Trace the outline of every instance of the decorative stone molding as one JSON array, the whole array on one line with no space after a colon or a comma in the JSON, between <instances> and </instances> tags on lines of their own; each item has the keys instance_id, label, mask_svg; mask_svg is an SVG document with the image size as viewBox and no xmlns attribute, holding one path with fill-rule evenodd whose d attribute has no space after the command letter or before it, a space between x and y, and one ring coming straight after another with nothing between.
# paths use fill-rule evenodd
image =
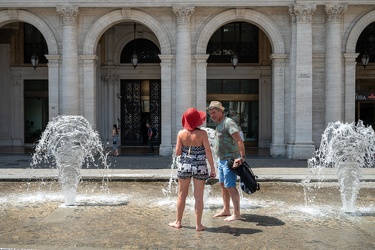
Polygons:
<instances>
[{"instance_id":1,"label":"decorative stone molding","mask_svg":"<svg viewBox=\"0 0 375 250\"><path fill-rule=\"evenodd\" d=\"M246 9L242 8L240 9L236 9L236 17L239 19L244 19L246 11Z\"/></svg>"},{"instance_id":2,"label":"decorative stone molding","mask_svg":"<svg viewBox=\"0 0 375 250\"><path fill-rule=\"evenodd\" d=\"M18 19L18 10L12 9L8 10L7 11L9 18L10 19L15 20L13 19Z\"/></svg>"},{"instance_id":3,"label":"decorative stone molding","mask_svg":"<svg viewBox=\"0 0 375 250\"><path fill-rule=\"evenodd\" d=\"M272 62L272 66L279 67L284 67L285 63L285 61L288 57L288 55L286 54L272 54L271 53L270 58Z\"/></svg>"},{"instance_id":4,"label":"decorative stone molding","mask_svg":"<svg viewBox=\"0 0 375 250\"><path fill-rule=\"evenodd\" d=\"M343 15L346 11L348 6L347 4L343 5L327 5L325 6L326 20L328 22L341 22L342 20Z\"/></svg>"},{"instance_id":5,"label":"decorative stone molding","mask_svg":"<svg viewBox=\"0 0 375 250\"><path fill-rule=\"evenodd\" d=\"M131 19L132 13L132 9L125 8L127 9L123 9L122 8L121 13L124 19Z\"/></svg>"},{"instance_id":6,"label":"decorative stone molding","mask_svg":"<svg viewBox=\"0 0 375 250\"><path fill-rule=\"evenodd\" d=\"M181 24L185 24L190 23L191 17L195 10L195 8L194 7L180 6L173 6L173 11L175 14L177 18L177 22Z\"/></svg>"},{"instance_id":7,"label":"decorative stone molding","mask_svg":"<svg viewBox=\"0 0 375 250\"><path fill-rule=\"evenodd\" d=\"M77 20L78 14L79 12L78 7L68 7L58 6L56 9L62 19L63 25L66 26L77 26L78 24L78 18Z\"/></svg>"},{"instance_id":8,"label":"decorative stone molding","mask_svg":"<svg viewBox=\"0 0 375 250\"><path fill-rule=\"evenodd\" d=\"M312 17L315 12L316 8L316 6L310 5L301 5L297 4L295 5L290 7L289 9L289 13L294 16L295 16L295 21L298 22L303 23L312 22ZM292 17L292 20L294 20L294 17Z\"/></svg>"}]
</instances>

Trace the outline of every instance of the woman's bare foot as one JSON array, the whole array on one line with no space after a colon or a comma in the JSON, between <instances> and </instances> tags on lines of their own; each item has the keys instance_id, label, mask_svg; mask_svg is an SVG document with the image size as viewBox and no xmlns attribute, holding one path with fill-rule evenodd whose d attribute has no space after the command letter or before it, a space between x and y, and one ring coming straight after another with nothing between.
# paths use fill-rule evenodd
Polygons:
<instances>
[{"instance_id":1,"label":"woman's bare foot","mask_svg":"<svg viewBox=\"0 0 375 250\"><path fill-rule=\"evenodd\" d=\"M231 215L229 211L225 211L223 210L213 216L214 217L219 217L230 216Z\"/></svg>"},{"instance_id":2,"label":"woman's bare foot","mask_svg":"<svg viewBox=\"0 0 375 250\"><path fill-rule=\"evenodd\" d=\"M224 219L224 221L228 221L241 220L241 216L240 215L238 216L233 214L233 215L230 216Z\"/></svg>"},{"instance_id":3,"label":"woman's bare foot","mask_svg":"<svg viewBox=\"0 0 375 250\"><path fill-rule=\"evenodd\" d=\"M172 223L169 223L169 226L176 228L181 228L182 227L180 223L176 221Z\"/></svg>"},{"instance_id":4,"label":"woman's bare foot","mask_svg":"<svg viewBox=\"0 0 375 250\"><path fill-rule=\"evenodd\" d=\"M208 227L201 225L200 226L196 226L196 231L202 231L206 229Z\"/></svg>"}]
</instances>

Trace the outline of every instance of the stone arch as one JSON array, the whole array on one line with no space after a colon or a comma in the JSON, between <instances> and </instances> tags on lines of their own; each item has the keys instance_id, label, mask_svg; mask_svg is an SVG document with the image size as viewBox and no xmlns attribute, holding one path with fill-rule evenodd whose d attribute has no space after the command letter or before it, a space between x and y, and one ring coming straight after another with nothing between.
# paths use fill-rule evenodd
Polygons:
<instances>
[{"instance_id":1,"label":"stone arch","mask_svg":"<svg viewBox=\"0 0 375 250\"><path fill-rule=\"evenodd\" d=\"M84 41L83 50L83 54L91 55L95 53L96 46L101 36L107 29L115 24L126 21L136 21L141 23L149 28L155 35L159 41L161 52L163 54L170 54L171 50L170 39L169 39L166 31L158 20L151 16L143 12L137 10L127 9L117 10L109 13L103 16L96 21L88 32L86 37Z\"/></svg>"},{"instance_id":2,"label":"stone arch","mask_svg":"<svg viewBox=\"0 0 375 250\"><path fill-rule=\"evenodd\" d=\"M249 22L257 26L264 31L270 40L273 50L273 54L285 54L285 48L282 36L279 28L276 23L266 16L260 13L253 10L247 9L233 9L224 12L216 16L207 23L203 28L198 38L197 45L197 54L206 54L206 48L210 38L218 28L227 23L234 21L242 21Z\"/></svg>"},{"instance_id":3,"label":"stone arch","mask_svg":"<svg viewBox=\"0 0 375 250\"><path fill-rule=\"evenodd\" d=\"M121 53L125 46L134 39L134 38L133 34L129 35L129 34L121 37L114 47L114 63L116 64L120 64L120 59ZM148 32L145 32L141 38L147 39L154 43L159 49L160 51L160 46L159 42L154 35Z\"/></svg>"},{"instance_id":4,"label":"stone arch","mask_svg":"<svg viewBox=\"0 0 375 250\"><path fill-rule=\"evenodd\" d=\"M25 22L31 24L37 28L42 34L47 42L48 50L49 55L57 55L58 53L58 48L56 39L53 33L48 25L41 19L37 16L33 14L23 10L2 10L4 11L0 11L0 26L2 26L9 23L16 22Z\"/></svg>"},{"instance_id":5,"label":"stone arch","mask_svg":"<svg viewBox=\"0 0 375 250\"><path fill-rule=\"evenodd\" d=\"M357 42L359 38L359 37L365 28L370 24L375 21L375 9L364 16L353 26L349 35L348 38L346 45L346 53L355 53L355 50Z\"/></svg>"}]
</instances>

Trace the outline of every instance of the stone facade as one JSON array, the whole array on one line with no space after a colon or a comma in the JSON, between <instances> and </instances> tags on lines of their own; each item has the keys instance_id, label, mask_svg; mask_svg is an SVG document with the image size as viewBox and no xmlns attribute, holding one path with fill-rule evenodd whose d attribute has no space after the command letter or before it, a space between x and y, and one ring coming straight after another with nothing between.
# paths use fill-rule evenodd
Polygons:
<instances>
[{"instance_id":1,"label":"stone facade","mask_svg":"<svg viewBox=\"0 0 375 250\"><path fill-rule=\"evenodd\" d=\"M181 116L185 109L192 106L202 109L206 106L206 79L235 78L257 78L260 84L259 103L259 147L270 148L271 156L284 156L295 159L306 159L312 156L320 140L320 136L328 123L339 120L349 122L355 121L355 86L357 77L375 78L375 74L368 65L366 73L357 62L356 43L362 31L375 20L375 4L373 0L353 1L294 1L272 0L257 1L241 0L234 2L217 0L213 1L158 1L94 1L69 1L68 6L61 0L46 1L38 0L30 1L14 0L0 3L0 28L12 29L11 23L25 22L33 25L43 34L48 46L48 65L41 65L35 70L31 67L12 60L15 50L11 41L0 42L0 90L1 96L0 145L24 145L24 127L23 80L28 79L48 79L48 102L49 119L61 114L74 115L83 115L101 135L104 141L108 141L112 125L121 114L120 100L116 96L119 91L121 79L161 79L161 133L160 155L168 155L172 153L177 132L181 127ZM237 21L248 22L259 27L266 36L271 46L271 51L264 62L257 65L240 65L233 75L233 68L207 64L206 48L209 40L216 30L225 24ZM160 49L160 64L146 64L134 70L131 64L120 64L120 54L124 46L133 39L133 22L138 23L143 37L155 43Z\"/></svg>"}]
</instances>

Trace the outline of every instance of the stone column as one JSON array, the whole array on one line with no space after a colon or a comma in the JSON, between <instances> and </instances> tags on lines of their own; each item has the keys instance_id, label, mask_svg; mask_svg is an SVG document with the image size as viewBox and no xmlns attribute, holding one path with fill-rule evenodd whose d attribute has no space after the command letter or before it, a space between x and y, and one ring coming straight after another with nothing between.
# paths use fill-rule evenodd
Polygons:
<instances>
[{"instance_id":1,"label":"stone column","mask_svg":"<svg viewBox=\"0 0 375 250\"><path fill-rule=\"evenodd\" d=\"M206 105L207 81L207 60L209 56L210 55L207 54L203 55L194 55L196 62L196 105L192 105L197 107L197 109L205 111Z\"/></svg>"},{"instance_id":2,"label":"stone column","mask_svg":"<svg viewBox=\"0 0 375 250\"><path fill-rule=\"evenodd\" d=\"M160 133L161 137L161 143L159 149L159 155L168 156L172 155L173 151L173 144L175 143L176 133L176 129L173 122L174 118L172 114L176 113L172 107L172 63L173 55L159 55L161 62L161 98L162 102L161 113L161 129Z\"/></svg>"},{"instance_id":3,"label":"stone column","mask_svg":"<svg viewBox=\"0 0 375 250\"><path fill-rule=\"evenodd\" d=\"M192 106L191 79L191 33L190 20L192 15L196 8L193 7L179 6L173 6L173 10L177 17L176 50L176 114L176 118L175 122L177 130L182 129L181 123L181 119L182 115L186 109Z\"/></svg>"},{"instance_id":4,"label":"stone column","mask_svg":"<svg viewBox=\"0 0 375 250\"><path fill-rule=\"evenodd\" d=\"M356 89L355 89L356 67L356 58L358 57L359 53L353 53L349 54L344 54L345 62L345 92L344 109L345 107L344 114L344 122L346 122L350 123L355 121L355 93Z\"/></svg>"},{"instance_id":5,"label":"stone column","mask_svg":"<svg viewBox=\"0 0 375 250\"><path fill-rule=\"evenodd\" d=\"M325 5L326 19L326 47L325 70L325 126L330 122L342 121L343 115L343 103L342 99L343 95L342 72L342 46L341 48L342 40L342 17L347 8L347 5Z\"/></svg>"},{"instance_id":6,"label":"stone column","mask_svg":"<svg viewBox=\"0 0 375 250\"><path fill-rule=\"evenodd\" d=\"M298 4L293 6L291 13L295 16L296 23L295 52L295 71L296 75L295 82L295 140L292 146L292 155L288 155L289 158L298 159L307 159L314 155L315 149L312 139L312 24L312 17L317 6L303 5Z\"/></svg>"},{"instance_id":7,"label":"stone column","mask_svg":"<svg viewBox=\"0 0 375 250\"><path fill-rule=\"evenodd\" d=\"M79 115L79 80L78 57L78 52L77 29L78 23L77 19L78 15L78 7L66 7L58 6L57 11L61 16L63 28L62 29L62 84L61 89L62 93L61 108L61 113L67 115Z\"/></svg>"},{"instance_id":8,"label":"stone column","mask_svg":"<svg viewBox=\"0 0 375 250\"><path fill-rule=\"evenodd\" d=\"M270 149L271 156L286 156L285 133L285 95L285 60L288 56L284 54L272 54L270 57L272 61L272 81L273 85L272 92L272 141Z\"/></svg>"},{"instance_id":9,"label":"stone column","mask_svg":"<svg viewBox=\"0 0 375 250\"><path fill-rule=\"evenodd\" d=\"M97 64L98 56L94 55L81 55L80 58L83 62L83 103L84 101L83 110L83 115L89 122L96 131L96 124L97 120L96 113L97 115L96 104L96 68Z\"/></svg>"},{"instance_id":10,"label":"stone column","mask_svg":"<svg viewBox=\"0 0 375 250\"><path fill-rule=\"evenodd\" d=\"M59 95L59 65L60 55L45 55L48 61L48 89L49 111L49 120L53 120L52 119L60 114Z\"/></svg>"}]
</instances>

